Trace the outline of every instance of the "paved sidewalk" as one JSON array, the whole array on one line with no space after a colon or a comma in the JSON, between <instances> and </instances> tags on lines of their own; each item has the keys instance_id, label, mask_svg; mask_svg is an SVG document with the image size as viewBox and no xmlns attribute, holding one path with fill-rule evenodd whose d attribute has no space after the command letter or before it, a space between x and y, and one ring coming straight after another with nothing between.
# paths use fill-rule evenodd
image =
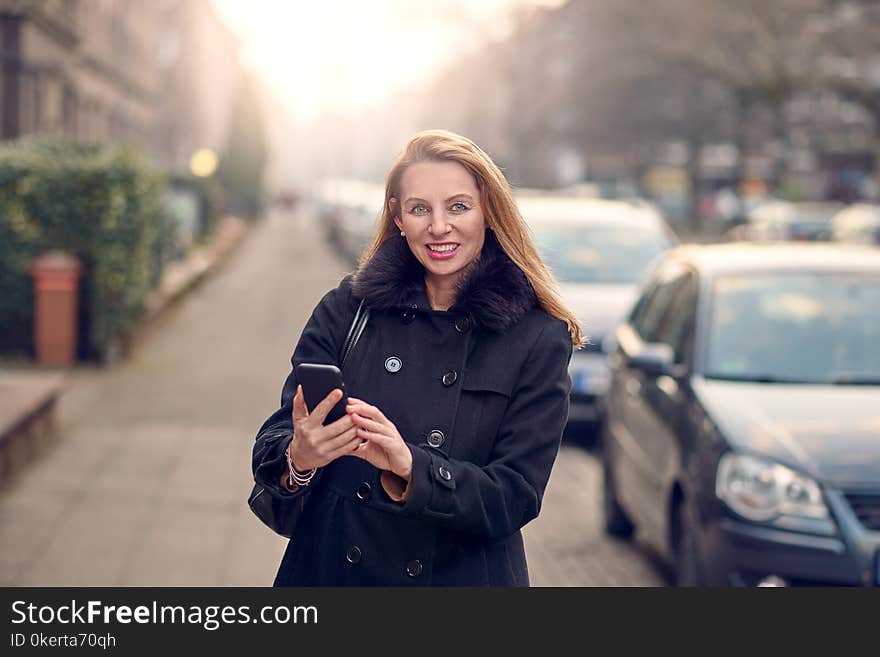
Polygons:
<instances>
[{"instance_id":1,"label":"paved sidewalk","mask_svg":"<svg viewBox=\"0 0 880 657\"><path fill-rule=\"evenodd\" d=\"M60 435L55 446L0 495L0 585L262 586L270 585L286 543L253 518L245 502L252 483L249 464L253 437L260 424L276 407L293 345L316 302L337 283L348 267L321 242L318 230L300 218L277 214L253 230L224 267L157 320L128 359L108 369L80 368L73 372L73 387L60 401ZM661 585L662 580L640 549L605 539L599 531L598 470L594 459L582 450L563 448L540 517L525 529L533 585Z\"/></svg>"},{"instance_id":2,"label":"paved sidewalk","mask_svg":"<svg viewBox=\"0 0 880 657\"><path fill-rule=\"evenodd\" d=\"M338 283L344 267L310 235L297 230L293 218L276 215L254 230L222 270L159 319L130 358L109 369L76 372L74 390L62 399L61 436L55 449L31 466L0 499L0 585L270 585L284 547L284 540L265 529L245 506L252 482L249 467L252 438L263 419L277 407L280 389L289 368L290 350L312 308L326 290Z\"/></svg>"}]
</instances>

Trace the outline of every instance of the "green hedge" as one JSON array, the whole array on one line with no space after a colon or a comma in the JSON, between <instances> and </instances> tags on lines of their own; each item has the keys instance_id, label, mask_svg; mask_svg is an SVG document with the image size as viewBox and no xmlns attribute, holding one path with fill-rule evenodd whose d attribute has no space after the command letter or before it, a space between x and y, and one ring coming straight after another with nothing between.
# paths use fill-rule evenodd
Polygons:
<instances>
[{"instance_id":1,"label":"green hedge","mask_svg":"<svg viewBox=\"0 0 880 657\"><path fill-rule=\"evenodd\" d=\"M78 257L83 266L80 288L78 357L103 359L111 342L126 336L143 307L146 295L158 283L168 246L171 222L161 203L166 180L138 150L123 146L89 146L41 142L0 144L0 352L33 355L33 292L29 266L33 258L50 249L61 249Z\"/></svg>"},{"instance_id":2,"label":"green hedge","mask_svg":"<svg viewBox=\"0 0 880 657\"><path fill-rule=\"evenodd\" d=\"M226 192L216 178L199 178L189 174L173 173L168 176L167 183L170 188L190 191L198 197L199 205L199 214L196 234L194 235L196 243L204 243L214 232L225 205Z\"/></svg>"}]
</instances>

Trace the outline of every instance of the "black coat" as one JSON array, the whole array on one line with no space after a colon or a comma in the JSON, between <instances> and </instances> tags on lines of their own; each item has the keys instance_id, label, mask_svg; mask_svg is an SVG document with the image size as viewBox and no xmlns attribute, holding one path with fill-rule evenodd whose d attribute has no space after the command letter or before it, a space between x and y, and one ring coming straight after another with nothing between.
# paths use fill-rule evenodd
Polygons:
<instances>
[{"instance_id":1,"label":"black coat","mask_svg":"<svg viewBox=\"0 0 880 657\"><path fill-rule=\"evenodd\" d=\"M291 494L278 483L286 469L284 453L292 432L291 407L297 382L292 369L283 387L280 408L260 427L253 450L253 477L273 495L292 498L307 494L303 517L288 545L275 580L275 586L355 585L528 586L529 580L520 528L537 516L567 418L570 384L567 367L573 350L566 324L542 311L525 276L502 251L489 230L483 252L458 289L455 305L447 311L431 311L424 288L424 271L402 238L391 238L363 270L326 294L315 308L292 355L292 365L309 362L338 364L340 349L361 297L371 308L370 320L343 371L348 393L380 408L410 445L413 457L412 487L406 503L392 502L380 484L380 470L358 458L346 455L318 471L309 486ZM387 362L396 356L399 367Z\"/></svg>"}]
</instances>

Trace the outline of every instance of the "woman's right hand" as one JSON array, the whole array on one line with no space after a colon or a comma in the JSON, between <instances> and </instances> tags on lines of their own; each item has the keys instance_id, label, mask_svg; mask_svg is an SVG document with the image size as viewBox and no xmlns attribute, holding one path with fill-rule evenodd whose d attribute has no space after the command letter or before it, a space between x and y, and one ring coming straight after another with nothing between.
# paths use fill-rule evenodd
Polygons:
<instances>
[{"instance_id":1,"label":"woman's right hand","mask_svg":"<svg viewBox=\"0 0 880 657\"><path fill-rule=\"evenodd\" d=\"M356 434L357 428L347 414L324 427L323 422L334 406L341 400L343 393L338 389L332 390L310 413L306 408L301 385L298 385L293 401L293 418L294 434L289 448L291 460L297 471L306 471L327 465L337 458L353 451L362 442Z\"/></svg>"}]
</instances>

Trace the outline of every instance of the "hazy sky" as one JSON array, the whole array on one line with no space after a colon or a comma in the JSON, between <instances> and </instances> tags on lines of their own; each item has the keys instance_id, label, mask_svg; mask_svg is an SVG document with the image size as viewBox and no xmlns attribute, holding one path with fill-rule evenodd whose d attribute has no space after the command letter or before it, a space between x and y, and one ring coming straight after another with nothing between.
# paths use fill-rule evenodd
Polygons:
<instances>
[{"instance_id":1,"label":"hazy sky","mask_svg":"<svg viewBox=\"0 0 880 657\"><path fill-rule=\"evenodd\" d=\"M241 38L246 63L259 72L294 116L300 119L310 119L323 110L355 110L378 103L397 90L416 90L413 84L429 78L464 49L479 45L487 40L500 38L509 32L512 14L519 8L535 5L560 5L564 0L286 0L212 0L220 15Z\"/></svg>"}]
</instances>

